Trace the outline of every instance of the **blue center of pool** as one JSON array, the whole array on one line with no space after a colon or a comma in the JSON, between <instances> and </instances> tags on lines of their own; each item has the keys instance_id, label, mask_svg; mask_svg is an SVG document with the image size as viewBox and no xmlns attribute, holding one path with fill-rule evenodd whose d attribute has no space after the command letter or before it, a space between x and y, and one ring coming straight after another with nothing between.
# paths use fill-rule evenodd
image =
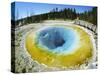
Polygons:
<instances>
[{"instance_id":1,"label":"blue center of pool","mask_svg":"<svg viewBox=\"0 0 100 75\"><path fill-rule=\"evenodd\" d=\"M47 50L56 52L69 51L73 50L76 46L78 42L78 38L76 33L73 29L69 28L59 27L49 27L44 29L40 31L39 30L38 39L38 43L43 47L47 48Z\"/></svg>"}]
</instances>

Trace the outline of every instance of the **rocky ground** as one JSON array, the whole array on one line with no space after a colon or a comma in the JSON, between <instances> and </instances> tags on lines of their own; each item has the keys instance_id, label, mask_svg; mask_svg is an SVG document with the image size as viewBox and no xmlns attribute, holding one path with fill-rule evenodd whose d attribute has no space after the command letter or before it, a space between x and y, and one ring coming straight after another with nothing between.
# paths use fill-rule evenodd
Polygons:
<instances>
[{"instance_id":1,"label":"rocky ground","mask_svg":"<svg viewBox=\"0 0 100 75\"><path fill-rule=\"evenodd\" d=\"M53 68L49 68L45 65L44 64L40 64L36 61L35 61L32 59L31 58L30 54L28 53L25 47L25 38L28 33L33 30L35 31L36 30L39 28L43 27L47 25L57 25L55 24L60 25L80 25L78 24L74 21L69 21L71 20L66 21L62 20L48 20L46 21L45 21L41 23L35 23L22 26L15 29L15 72L19 73L24 72L22 73L27 72L38 72L47 71L51 71L66 70L71 70L69 69L63 69ZM97 35L94 31L88 30L88 34L89 32L93 37L94 43L93 41L94 45L95 47L96 45L95 49L96 51L94 53L95 58L93 59L92 64L91 62L88 66L85 64L81 65L80 68L75 68L78 69L85 69L92 68L96 68L97 64L97 52L96 54L97 50ZM83 29L87 27L82 26Z\"/></svg>"}]
</instances>

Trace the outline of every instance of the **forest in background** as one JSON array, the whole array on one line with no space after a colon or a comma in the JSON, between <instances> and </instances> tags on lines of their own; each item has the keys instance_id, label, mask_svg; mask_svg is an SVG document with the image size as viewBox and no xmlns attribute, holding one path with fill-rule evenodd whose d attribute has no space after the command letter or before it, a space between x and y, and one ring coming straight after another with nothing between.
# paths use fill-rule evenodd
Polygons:
<instances>
[{"instance_id":1,"label":"forest in background","mask_svg":"<svg viewBox=\"0 0 100 75\"><path fill-rule=\"evenodd\" d=\"M29 17L28 14L26 18L24 18L17 20L11 20L11 24L14 26L15 24L15 28L16 27L28 24L33 23L37 23L41 22L45 20L55 20L59 19L64 20L74 20L78 18L79 20L83 20L91 23L95 25L97 25L97 7L92 7L94 8L90 11L86 11L83 13L76 13L76 9L74 8L75 9L70 8L66 8L61 10L58 10L58 8L55 8L50 11L50 12L42 14L36 15L32 14L31 13ZM17 17L18 15L20 13L17 13Z\"/></svg>"}]
</instances>

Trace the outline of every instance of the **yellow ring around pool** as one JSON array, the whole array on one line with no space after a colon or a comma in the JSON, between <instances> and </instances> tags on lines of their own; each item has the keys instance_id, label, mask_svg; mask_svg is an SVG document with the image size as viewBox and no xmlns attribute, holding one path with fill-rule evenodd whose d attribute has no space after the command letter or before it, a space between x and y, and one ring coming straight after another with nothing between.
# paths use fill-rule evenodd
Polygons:
<instances>
[{"instance_id":1,"label":"yellow ring around pool","mask_svg":"<svg viewBox=\"0 0 100 75\"><path fill-rule=\"evenodd\" d=\"M63 26L66 27L70 27L76 31L80 38L79 40L79 44L74 53L66 54L62 54L62 55L51 53L47 51L44 51L43 48L40 48L36 46L35 40L35 36L36 36L34 31L29 33L26 37L25 44L26 48L28 52L31 56L32 59L35 60L41 64L45 64L46 65L49 67L51 67L64 68L62 67L66 68L73 67L79 65L80 65L86 62L86 61L91 59L93 50L93 45L91 41L91 38L87 32L81 28L77 26Z\"/></svg>"}]
</instances>

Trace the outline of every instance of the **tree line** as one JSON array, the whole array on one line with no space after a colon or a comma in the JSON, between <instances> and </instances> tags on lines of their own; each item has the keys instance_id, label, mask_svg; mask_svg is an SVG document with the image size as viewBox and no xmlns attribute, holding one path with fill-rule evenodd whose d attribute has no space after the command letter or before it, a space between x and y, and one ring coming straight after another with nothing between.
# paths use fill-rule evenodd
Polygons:
<instances>
[{"instance_id":1,"label":"tree line","mask_svg":"<svg viewBox=\"0 0 100 75\"><path fill-rule=\"evenodd\" d=\"M80 20L82 20L87 21L96 25L97 25L97 7L95 7L90 11L86 11L83 13L78 14Z\"/></svg>"},{"instance_id":2,"label":"tree line","mask_svg":"<svg viewBox=\"0 0 100 75\"><path fill-rule=\"evenodd\" d=\"M73 20L77 18L78 16L80 20L84 20L92 23L96 25L97 25L97 8L95 7L90 11L86 11L83 13L76 13L76 9L74 8L75 9L70 8L66 8L61 10L58 10L58 8L54 8L54 9L47 13L36 15L32 14L31 16L27 16L26 18L20 19L16 21L12 20L11 24L12 22L12 26L13 24L17 26L20 25L22 26L23 25L32 23L36 23L41 22L45 20L53 20L60 19L67 20L68 19Z\"/></svg>"}]
</instances>

